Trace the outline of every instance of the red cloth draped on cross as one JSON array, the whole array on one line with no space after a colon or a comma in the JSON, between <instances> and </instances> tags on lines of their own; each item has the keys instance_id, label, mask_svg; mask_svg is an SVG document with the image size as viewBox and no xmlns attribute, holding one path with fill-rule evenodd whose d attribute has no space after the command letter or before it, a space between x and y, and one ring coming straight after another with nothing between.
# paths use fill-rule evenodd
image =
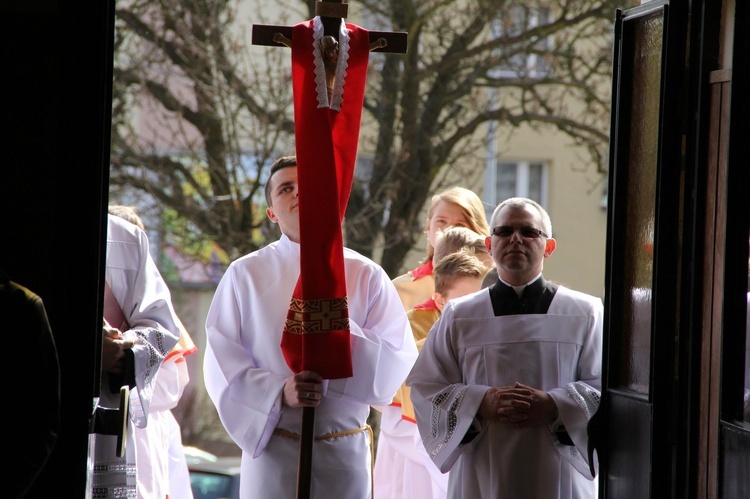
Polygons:
<instances>
[{"instance_id":1,"label":"red cloth draped on cross","mask_svg":"<svg viewBox=\"0 0 750 499\"><path fill-rule=\"evenodd\" d=\"M336 85L331 96L326 96L325 75L319 43L323 30L318 18L292 26L292 71L294 102L296 151L298 167L300 234L300 275L293 294L282 337L281 346L286 362L294 372L309 370L316 372L326 379L352 377L352 368L343 247L342 222L350 194L355 164L369 54L369 35L366 29L344 22L339 35L339 59L336 74Z\"/></svg>"}]
</instances>

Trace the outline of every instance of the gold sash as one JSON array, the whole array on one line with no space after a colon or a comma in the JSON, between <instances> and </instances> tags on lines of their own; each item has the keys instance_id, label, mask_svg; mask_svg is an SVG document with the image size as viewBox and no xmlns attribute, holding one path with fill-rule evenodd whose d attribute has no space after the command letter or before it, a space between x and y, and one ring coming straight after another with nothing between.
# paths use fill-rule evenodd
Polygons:
<instances>
[{"instance_id":1,"label":"gold sash","mask_svg":"<svg viewBox=\"0 0 750 499\"><path fill-rule=\"evenodd\" d=\"M326 440L349 436L363 432L367 432L369 436L369 444L371 459L371 487L374 487L374 468L375 456L373 444L373 437L374 439L372 428L368 425L364 425L366 426L355 429L329 433L317 436L314 439L315 441ZM301 436L297 433L282 429L276 428L273 432L274 435L295 440L299 440ZM374 490L370 490L373 497L374 497Z\"/></svg>"}]
</instances>

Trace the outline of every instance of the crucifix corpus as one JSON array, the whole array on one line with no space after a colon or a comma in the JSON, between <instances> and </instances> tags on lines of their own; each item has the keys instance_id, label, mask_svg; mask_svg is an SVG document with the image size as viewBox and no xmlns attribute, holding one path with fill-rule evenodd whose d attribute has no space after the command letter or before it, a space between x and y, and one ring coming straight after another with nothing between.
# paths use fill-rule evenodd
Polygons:
<instances>
[{"instance_id":1,"label":"crucifix corpus","mask_svg":"<svg viewBox=\"0 0 750 499\"><path fill-rule=\"evenodd\" d=\"M292 79L294 99L295 139L298 170L300 234L300 276L292 295L283 333L281 346L286 362L295 373L307 370L316 372L326 380L352 377L349 321L341 226L350 194L356 157L367 70L370 52L407 53L407 32L370 31L342 20L347 17L348 5L341 0L317 0L315 18L292 26L252 25L252 45L288 46L292 53ZM310 498L315 420L315 407L304 407L301 424L297 487L297 499Z\"/></svg>"}]
</instances>

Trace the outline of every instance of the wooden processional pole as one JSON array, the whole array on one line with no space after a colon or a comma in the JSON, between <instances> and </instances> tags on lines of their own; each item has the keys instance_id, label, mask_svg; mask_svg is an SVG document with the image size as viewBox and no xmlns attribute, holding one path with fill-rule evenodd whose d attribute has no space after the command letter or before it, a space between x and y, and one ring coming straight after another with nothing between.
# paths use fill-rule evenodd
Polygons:
<instances>
[{"instance_id":1,"label":"wooden processional pole","mask_svg":"<svg viewBox=\"0 0 750 499\"><path fill-rule=\"evenodd\" d=\"M315 430L315 407L303 407L300 435L300 448L297 483L297 499L309 499L311 491L312 471L312 459ZM341 0L319 0L316 4L316 14L323 26L324 39L320 41L320 52L325 54L326 48L322 43L329 42L335 46L337 51L342 20L347 17L348 5ZM293 26L265 25L253 24L252 29L252 44L256 45L292 47ZM370 43L369 51L396 53L407 53L407 33L401 32L367 31ZM341 109L332 100L332 87L335 77L335 63L332 69L326 64L326 70L328 89L328 104L333 112ZM289 365L296 372L307 370ZM296 114L297 109L295 103L295 122L301 119ZM327 378L344 377L348 375L334 375ZM344 87L344 100L349 95ZM300 148L299 137L294 139ZM303 316L305 311L299 311L299 317ZM305 246L301 244L301 251L305 252ZM348 187L345 192L348 201ZM301 329L303 333L305 329L303 325ZM356 154L356 139L354 148ZM301 365L307 364L302 360ZM285 351L288 364L289 359ZM340 224L341 220L334 221ZM304 322L304 318L299 321Z\"/></svg>"}]
</instances>

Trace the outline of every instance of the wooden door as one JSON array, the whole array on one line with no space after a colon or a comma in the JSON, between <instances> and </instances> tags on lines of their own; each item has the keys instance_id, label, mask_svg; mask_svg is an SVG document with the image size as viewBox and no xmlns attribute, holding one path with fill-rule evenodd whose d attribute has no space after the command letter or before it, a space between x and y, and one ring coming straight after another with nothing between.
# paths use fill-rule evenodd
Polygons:
<instances>
[{"instance_id":1,"label":"wooden door","mask_svg":"<svg viewBox=\"0 0 750 499\"><path fill-rule=\"evenodd\" d=\"M723 2L697 1L689 3L663 0L651 2L616 15L611 137L603 392L600 413L595 417L601 468L600 485L603 498L683 498L730 499L750 497L750 344L748 248L750 241L750 140L747 131L750 74L750 2Z\"/></svg>"},{"instance_id":2,"label":"wooden door","mask_svg":"<svg viewBox=\"0 0 750 499\"><path fill-rule=\"evenodd\" d=\"M747 312L750 301L750 276L748 256L750 237L750 175L747 126L748 106L748 58L750 54L748 39L749 8L747 2L737 3L734 17L726 20L725 40L732 40L731 67L712 71L709 76L710 111L705 185L706 211L703 245L704 271L702 310L699 433L696 497L709 499L730 499L750 497L750 317Z\"/></svg>"},{"instance_id":3,"label":"wooden door","mask_svg":"<svg viewBox=\"0 0 750 499\"><path fill-rule=\"evenodd\" d=\"M671 7L668 1L653 1L634 9L617 13L615 31L615 67L613 86L607 254L603 391L601 417L606 421L600 436L604 444L598 446L601 468L600 487L605 498L670 498L674 491L675 450L673 435L676 399L674 381L678 350L681 252L681 209L684 198L680 126L684 44L687 17L683 9Z\"/></svg>"}]
</instances>

